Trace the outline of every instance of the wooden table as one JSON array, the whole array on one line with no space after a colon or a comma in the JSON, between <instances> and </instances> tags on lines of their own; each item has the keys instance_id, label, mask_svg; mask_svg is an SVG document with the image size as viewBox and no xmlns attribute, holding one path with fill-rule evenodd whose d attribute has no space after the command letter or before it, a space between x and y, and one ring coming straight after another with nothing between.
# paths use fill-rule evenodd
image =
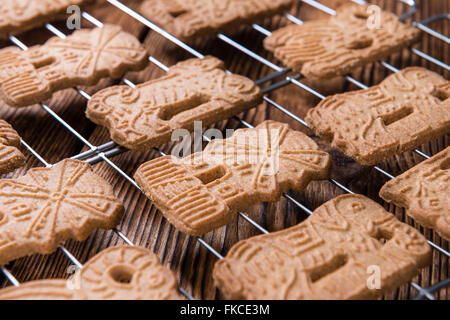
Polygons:
<instances>
[{"instance_id":1,"label":"wooden table","mask_svg":"<svg viewBox=\"0 0 450 320\"><path fill-rule=\"evenodd\" d=\"M94 165L95 171L109 181L125 204L126 212L120 228L135 244L149 248L160 256L164 264L172 269L181 278L181 285L197 299L212 299L221 297L213 287L212 268L217 259L194 239L175 230L140 192L104 162ZM34 106L17 110L0 103L1 118L10 122L23 138L29 144L51 164L86 150L83 144L39 106ZM152 56L169 66L190 57L186 52L103 0L85 9L101 21L119 24L138 37L146 46ZM94 145L98 145L110 141L108 132L87 120L84 114L86 102L74 89L58 92L48 103L51 109ZM214 55L224 60L228 69L256 80L274 71L216 38L199 40L192 46L202 53ZM55 254L43 256L35 255L12 262L8 267L20 282L46 278L64 278L71 263L59 249ZM371 168L364 168L334 153L336 166L334 176L354 191L364 194L381 203L377 193L387 178ZM308 216L284 198L279 203L258 205L246 210L250 217L270 231L276 231L297 224ZM241 218L236 218L228 226L206 235L203 239L224 255L237 241L259 234L257 230ZM64 245L79 261L84 262L100 251L110 246L123 244L123 240L111 231L97 231L84 242L69 241ZM319 101L313 95L291 84L270 94L270 98L301 117ZM329 182L313 182L305 191L292 195L309 209L314 209L324 202L344 192ZM434 251L433 265L423 270L414 281L426 288L449 277L449 259ZM295 129L304 131L311 135L302 125L267 103L240 116L254 126L267 118L289 123ZM154 150L144 153L127 152L111 159L126 173L132 175L140 164L159 155ZM262 46L263 36L250 27L231 38L273 62L281 66ZM396 176L424 159L411 151L384 161L379 166ZM414 65L422 66L443 74L448 79L449 73L406 50L391 57L387 61L398 68ZM449 64L450 45L424 34L423 40L415 47ZM391 73L377 62L353 73L354 77L367 85L375 85ZM450 12L450 0L422 0L418 11L412 19L419 20L438 14ZM341 79L319 82L303 81L324 95L356 89L354 85ZM449 245L430 230L422 228L406 217L404 210L384 205L400 219L416 226L430 239L448 251ZM161 76L165 73L152 63L145 71L127 74L127 78L137 84ZM42 43L52 35L48 30L42 28L17 37L27 45ZM323 18L327 15L305 4L291 13L304 20ZM447 135L420 148L431 156L449 145ZM418 293L409 284L386 296L387 299L410 299ZM409 8L395 0L375 1L385 9L400 14ZM25 151L28 160L26 167L4 177L18 177L24 174L28 168L42 166L37 159ZM274 30L287 23L287 18L275 17L261 24L269 30ZM450 26L448 20L431 24L432 28L448 36ZM116 82L104 80L94 88L82 88L91 94ZM240 123L236 119L217 124L218 128L238 128ZM322 0L321 2L333 8L349 0ZM440 291L435 297L448 300L450 292L448 288ZM132 8L138 8L138 1L124 1ZM54 23L58 28L67 32L63 23ZM167 152L172 146L167 144L160 149ZM317 140L325 149L329 150L327 144ZM3 286L11 285L1 277ZM92 27L90 23L84 22L86 27ZM0 46L11 45L6 42Z\"/></svg>"}]
</instances>

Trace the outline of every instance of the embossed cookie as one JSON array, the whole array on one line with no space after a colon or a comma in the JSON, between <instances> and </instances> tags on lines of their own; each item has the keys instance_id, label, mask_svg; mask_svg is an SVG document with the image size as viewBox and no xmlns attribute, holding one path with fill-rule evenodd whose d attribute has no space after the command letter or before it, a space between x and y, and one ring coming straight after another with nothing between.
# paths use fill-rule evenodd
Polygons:
<instances>
[{"instance_id":1,"label":"embossed cookie","mask_svg":"<svg viewBox=\"0 0 450 320\"><path fill-rule=\"evenodd\" d=\"M110 229L118 224L124 211L121 201L114 196L112 188L104 179L93 173L89 164L81 161L66 159L50 168L38 168L30 169L26 175L17 179L0 179L0 265L4 265L13 260L34 253L48 254L56 250L59 244L68 239L74 239L80 241L86 239L91 232L97 228Z\"/></svg>"},{"instance_id":2,"label":"embossed cookie","mask_svg":"<svg viewBox=\"0 0 450 320\"><path fill-rule=\"evenodd\" d=\"M249 79L241 76L226 73L223 62L213 57L206 57L202 59L192 59L179 63L171 68L164 77L141 84L134 88L123 86L110 87L95 94L89 102L86 113L88 118L100 125L106 126L110 131L112 139L117 143L134 151L143 151L170 141L173 131L182 128L192 130L194 126L194 121L201 121L203 126L209 125L225 119L256 106L262 101L262 91Z\"/></svg>"},{"instance_id":3,"label":"embossed cookie","mask_svg":"<svg viewBox=\"0 0 450 320\"><path fill-rule=\"evenodd\" d=\"M434 229L444 238L450 241L450 200L449 196L450 188L450 146L444 150L431 158L421 163L384 185L380 192L380 196L385 200L399 206L407 208L407 213L413 218L423 225Z\"/></svg>"},{"instance_id":4,"label":"embossed cookie","mask_svg":"<svg viewBox=\"0 0 450 320\"><path fill-rule=\"evenodd\" d=\"M386 78L382 83L366 90L355 91L328 97L308 113L306 120L318 134L332 141L332 145L357 161L365 165L373 165L392 155L413 149L431 140L450 132L450 83L437 74L422 68L412 67L403 70Z\"/></svg>"},{"instance_id":5,"label":"embossed cookie","mask_svg":"<svg viewBox=\"0 0 450 320\"><path fill-rule=\"evenodd\" d=\"M314 211L310 218L298 225L282 231L245 240L235 244L225 258L216 263L213 274L215 283L227 299L271 300L275 299L304 300L323 299L367 299L376 298L411 280L420 270L431 262L431 249L426 240L417 230L399 221L391 214L378 204L361 195L343 195L326 203ZM379 275L379 283L373 280L373 274Z\"/></svg>"},{"instance_id":6,"label":"embossed cookie","mask_svg":"<svg viewBox=\"0 0 450 320\"><path fill-rule=\"evenodd\" d=\"M368 11L369 6L352 4L344 6L338 9L336 15L331 17L327 20L308 21L301 25L290 25L275 32L270 36L266 38L264 44L266 49L274 52L275 56L286 64L290 68L311 78L328 78L347 74L357 68L372 62L383 59L393 53L411 45L419 39L420 31L399 21L398 17L391 13L381 11L379 28L375 26L374 12Z\"/></svg>"},{"instance_id":7,"label":"embossed cookie","mask_svg":"<svg viewBox=\"0 0 450 320\"><path fill-rule=\"evenodd\" d=\"M258 203L278 201L284 191L292 190L304 190L310 181L327 178L330 165L330 157L327 153L320 151L315 142L301 132L291 130L287 124L270 121L266 121L255 128L237 130L233 136L225 140L215 139L207 145L204 151L180 160L172 156L162 157L143 164L136 172L135 179L144 192L155 204L175 227L190 235L201 235L229 223L236 212Z\"/></svg>"},{"instance_id":8,"label":"embossed cookie","mask_svg":"<svg viewBox=\"0 0 450 320\"><path fill-rule=\"evenodd\" d=\"M12 128L10 124L3 120L0 120L0 174L8 173L18 168L23 166L25 163L25 158L19 149L20 143L20 137L16 131Z\"/></svg>"},{"instance_id":9,"label":"embossed cookie","mask_svg":"<svg viewBox=\"0 0 450 320\"><path fill-rule=\"evenodd\" d=\"M70 16L66 12L68 7L74 5L79 6L91 0L5 0L0 2L0 39L5 38L10 34L17 34L34 28L43 24L57 19L61 17L66 17Z\"/></svg>"},{"instance_id":10,"label":"embossed cookie","mask_svg":"<svg viewBox=\"0 0 450 320\"><path fill-rule=\"evenodd\" d=\"M0 290L0 300L120 300L179 300L183 299L178 290L176 279L172 271L161 265L157 256L145 248L126 246L108 248L101 252L87 262L79 272L71 281L59 280L44 280L34 281L22 284L18 287L11 287Z\"/></svg>"},{"instance_id":11,"label":"embossed cookie","mask_svg":"<svg viewBox=\"0 0 450 320\"><path fill-rule=\"evenodd\" d=\"M113 25L106 25L102 28L97 28L90 30L79 30L64 39L53 37L41 46L37 45L24 51L16 47L10 47L0 50L0 97L9 105L15 107L22 107L34 104L50 98L53 92L79 85L94 85L102 78L109 76L113 78L119 78L126 72L131 70L135 71L143 69L148 64L148 57L146 51L135 37L122 31L121 27Z\"/></svg>"},{"instance_id":12,"label":"embossed cookie","mask_svg":"<svg viewBox=\"0 0 450 320\"><path fill-rule=\"evenodd\" d=\"M239 26L245 24L249 24L270 16L289 10L294 2L291 0L145 0L141 6L140 12L153 22L157 24L170 33L184 41L190 41L200 36L227 31L233 31Z\"/></svg>"}]
</instances>

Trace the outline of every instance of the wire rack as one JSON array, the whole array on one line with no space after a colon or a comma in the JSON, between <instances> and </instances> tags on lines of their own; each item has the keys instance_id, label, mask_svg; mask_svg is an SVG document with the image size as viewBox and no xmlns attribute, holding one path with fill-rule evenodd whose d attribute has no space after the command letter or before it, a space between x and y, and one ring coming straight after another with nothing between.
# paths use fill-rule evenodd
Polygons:
<instances>
[{"instance_id":1,"label":"wire rack","mask_svg":"<svg viewBox=\"0 0 450 320\"><path fill-rule=\"evenodd\" d=\"M283 80L271 84L263 89L265 102L293 119L305 127L309 128L308 124L300 117L278 103L269 98L267 94L285 86L292 84L321 99L327 98L309 86L301 82L302 74L286 75L292 71L277 65L244 46L221 33L216 36L222 41L255 60L273 70L273 72L255 81L259 85L270 82L282 76ZM105 162L117 173L139 190L137 183L109 158L129 151L111 141L98 146L92 144L56 113L47 105L40 103L41 108L89 149L72 157L72 159L83 160L91 164ZM105 0L110 4L135 19L194 56L200 58L205 57L202 53L178 39L147 19L118 0ZM449 45L450 39L446 36L428 27L430 23L441 20L450 19L450 14L442 14L420 21L412 22L414 26ZM450 286L450 278L433 285L428 288L424 288L412 281L410 285L419 292L414 299L424 299L435 300L434 294L443 288ZM450 66L443 62L415 48L411 48L412 53L448 71L450 70ZM336 11L315 0L298 0L330 15L335 15ZM402 15L399 19L404 20L412 16L418 9L415 0L396 0L409 6L409 10ZM53 166L28 144L22 140L22 145L47 168ZM308 215L312 215L312 210L288 194L283 194L286 199ZM239 216L263 234L268 234L269 232L243 212L238 212ZM63 244L58 247L74 265L80 269L83 265ZM201 237L197 237L196 240L218 259L223 259L222 254L217 251ZM6 267L0 265L0 270L13 286L20 286L19 282ZM103 23L87 12L82 12L82 17L96 27L102 27ZM450 253L446 250L433 242L427 241L444 259L450 258ZM44 26L54 35L64 39L67 35L50 23ZM15 36L8 36L11 43L26 51L28 47ZM151 55L149 61L165 72L170 68ZM347 193L355 193L336 179L329 179L330 182ZM260 25L253 23L252 28L264 36L268 36L272 33ZM349 75L345 79L363 90L369 87ZM112 230L127 244L134 245L132 241L122 232L118 229ZM378 166L372 167L390 180L396 177ZM302 25L303 21L288 13L284 16L292 23ZM379 63L392 72L398 72L399 70L384 60ZM74 88L84 99L90 100L92 96L78 88ZM237 117L233 117L244 127L253 128L251 124ZM431 158L425 153L416 148L415 152L425 159ZM194 299L187 291L180 287L180 292L189 299ZM122 82L131 87L135 87L134 83L123 77ZM363 0L347 0L360 4L368 3ZM166 155L162 150L154 149L162 156ZM210 141L209 137L203 136L205 141Z\"/></svg>"}]
</instances>

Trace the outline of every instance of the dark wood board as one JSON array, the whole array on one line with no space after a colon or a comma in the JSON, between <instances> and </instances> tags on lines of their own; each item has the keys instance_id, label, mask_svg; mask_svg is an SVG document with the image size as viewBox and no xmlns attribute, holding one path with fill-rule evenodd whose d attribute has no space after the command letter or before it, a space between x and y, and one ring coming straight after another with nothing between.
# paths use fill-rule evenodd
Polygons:
<instances>
[{"instance_id":1,"label":"dark wood board","mask_svg":"<svg viewBox=\"0 0 450 320\"><path fill-rule=\"evenodd\" d=\"M220 294L214 289L211 275L213 266L217 259L194 239L176 231L141 193L104 162L94 166L96 172L108 180L125 204L126 214L119 228L136 244L149 248L158 254L165 265L169 267L180 277L181 285L197 299L209 299L220 298ZM26 142L30 145L50 163L54 163L88 149L76 138L39 106L17 109L10 108L0 102L0 117L10 122ZM89 5L85 10L102 21L119 24L144 42L151 55L169 66L193 56L103 0L98 0L96 4ZM385 204L377 195L386 178L372 168L364 168L344 159L341 166L335 169L335 175L353 191L364 194L381 203L399 218L417 227L430 239L448 251L449 245L430 230L422 228L405 215L404 210ZM95 146L110 141L108 131L90 122L84 115L86 101L73 88L56 93L46 104ZM20 282L38 279L68 277L67 268L72 264L59 249L52 255L35 255L15 261L7 266ZM228 69L256 80L272 72L269 68L254 60L216 38L199 40L192 46L202 53L214 55L224 60ZM283 198L279 203L258 205L246 210L250 217L270 231L281 230L300 222L308 216ZM241 218L236 217L228 226L206 235L203 239L224 255L237 241L259 234L257 230ZM64 245L82 263L106 247L125 243L112 231L97 231L84 242L67 241ZM292 84L269 94L270 98L301 117L318 102L317 98ZM309 208L314 209L326 201L344 192L329 182L314 182L303 192L292 194L295 198ZM428 287L449 277L449 259L434 251L433 264L413 280L423 287ZM265 104L240 116L255 126L266 118L286 122L294 128L311 134L299 123L269 105ZM273 62L282 65L262 47L263 36L249 27L231 38ZM127 152L111 159L128 174L132 175L138 166L148 160L158 156L154 150L144 153ZM382 162L379 166L396 176L424 159L412 152L407 152ZM449 73L406 50L393 56L386 61L398 68L414 65L423 66L444 75L448 79ZM450 46L439 40L424 34L422 41L415 47L449 64L450 60ZM450 12L450 0L419 0L420 9L412 18L417 21L437 14ZM380 64L376 63L355 72L353 76L368 86L377 84L391 73ZM341 78L323 82L312 82L302 79L303 83L308 84L325 95L357 89ZM141 72L127 74L127 78L136 83L157 78L165 73L152 64ZM27 45L41 44L52 35L42 27L17 37ZM299 6L291 13L304 20L326 18L327 15L299 1ZM432 156L449 145L448 135L420 147L422 151ZM411 299L418 292L408 284L387 295L386 299ZM394 0L373 1L385 9L400 14L406 11L409 7ZM27 159L27 166L3 177L20 177L29 168L43 165L24 149ZM276 17L263 21L262 26L274 31L288 22L286 18ZM448 36L450 32L450 23L445 20L431 24L432 28ZM89 94L118 82L104 79L97 87L84 88ZM231 120L217 124L218 128L239 128L239 122ZM334 8L350 0L323 0L321 2ZM435 295L440 299L450 299L450 288L445 288ZM139 1L123 1L132 8L138 8ZM0 278L2 286L11 285L6 279ZM65 31L64 22L54 24ZM171 145L161 147L162 151L169 151ZM0 46L5 47L11 43L3 42ZM326 150L328 145L319 141ZM90 23L84 22L86 27L92 27Z\"/></svg>"}]
</instances>

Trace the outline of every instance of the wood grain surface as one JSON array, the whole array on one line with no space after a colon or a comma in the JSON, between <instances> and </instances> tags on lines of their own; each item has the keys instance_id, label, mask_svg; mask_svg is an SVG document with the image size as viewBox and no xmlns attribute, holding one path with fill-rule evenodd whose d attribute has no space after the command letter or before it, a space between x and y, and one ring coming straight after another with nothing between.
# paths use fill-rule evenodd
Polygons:
<instances>
[{"instance_id":1,"label":"wood grain surface","mask_svg":"<svg viewBox=\"0 0 450 320\"><path fill-rule=\"evenodd\" d=\"M119 228L136 244L149 248L158 254L165 265L169 267L179 276L182 286L197 299L212 299L221 297L213 286L212 269L217 259L194 239L176 231L141 193L108 165L104 162L94 165L95 171L109 181L125 205L127 211ZM39 106L17 109L10 108L0 102L0 117L10 122L28 144L51 164L86 150L85 145ZM104 22L120 24L144 43L152 56L169 66L193 56L103 0L86 7L87 12ZM374 169L361 167L334 151L334 176L355 192L362 193L383 204L400 219L417 227L430 239L448 251L450 245L430 230L422 228L405 215L404 210L385 204L377 195L386 178ZM90 122L84 115L86 101L73 88L56 93L47 105L94 145L98 145L110 141L108 131ZM66 269L72 264L60 249L52 255L36 255L14 261L7 266L20 282L48 278L65 278L69 276ZM256 80L274 71L214 37L209 39L199 39L192 46L202 53L214 55L224 60L228 69ZM278 203L258 205L246 210L250 217L270 231L281 230L300 222L308 216L285 198ZM259 234L257 230L241 218L236 217L232 223L205 236L204 240L224 255L237 241ZM97 231L84 242L69 241L63 245L82 263L100 251L110 246L124 243L113 231ZM319 101L316 97L296 86L291 84L270 94L270 98L301 117ZM310 209L314 209L324 202L344 192L327 181L313 183L303 192L292 194L295 198ZM449 259L434 250L433 265L423 271L413 280L425 288L449 277ZM302 125L267 103L240 116L255 126L267 118L289 123L295 129L304 131L311 135ZM249 27L231 37L274 63L281 65L273 56L263 49L262 43L264 36ZM160 155L154 151L143 153L127 152L111 159L128 174L132 175L140 164ZM408 49L391 57L387 61L398 68L414 65L426 67L449 78L449 73L413 54ZM411 151L384 161L379 166L396 176L424 159ZM422 42L414 47L450 64L449 45L424 33ZM420 9L412 18L417 21L437 14L450 12L450 0L419 0ZM375 85L391 73L379 63L375 63L355 72L353 76L367 85ZM354 85L341 79L313 82L300 80L325 95L357 89ZM42 27L17 37L28 46L43 43L52 34ZM303 20L326 18L327 14L300 2L292 13ZM152 64L141 72L127 74L127 78L136 83L157 78L165 73ZM448 135L423 146L420 149L431 156L449 145ZM408 284L385 296L386 299L411 299L418 293ZM409 7L394 0L373 1L385 9L400 14L406 11ZM24 174L28 168L43 166L32 154L24 150L27 157L27 166L4 177L18 177ZM269 30L275 30L288 23L287 18L275 17L261 23ZM448 36L450 32L450 23L446 20L429 25L434 29ZM83 88L90 94L118 82L104 80L97 87ZM241 123L233 119L217 124L218 128L238 128ZM325 4L335 8L350 0L321 0ZM436 294L437 299L450 299L450 287ZM132 8L137 8L140 1L123 1ZM54 25L68 33L63 21ZM6 286L11 284L1 275L1 285ZM329 150L327 144L315 138L325 150ZM160 148L167 152L173 146L167 145ZM90 23L83 21L84 27L93 27ZM5 42L0 44L3 48L12 44Z\"/></svg>"}]
</instances>

